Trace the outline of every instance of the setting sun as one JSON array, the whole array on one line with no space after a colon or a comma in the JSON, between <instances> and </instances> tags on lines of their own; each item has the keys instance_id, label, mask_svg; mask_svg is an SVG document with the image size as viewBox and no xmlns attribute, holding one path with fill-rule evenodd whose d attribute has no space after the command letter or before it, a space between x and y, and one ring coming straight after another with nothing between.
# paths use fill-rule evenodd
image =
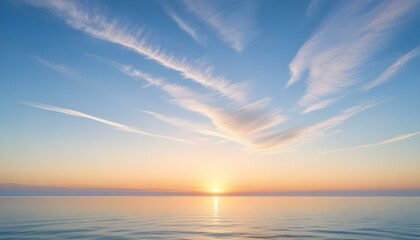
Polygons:
<instances>
[{"instance_id":1,"label":"setting sun","mask_svg":"<svg viewBox=\"0 0 420 240\"><path fill-rule=\"evenodd\" d=\"M211 193L215 194L219 194L221 191L221 189L216 187L215 187L211 189Z\"/></svg>"}]
</instances>

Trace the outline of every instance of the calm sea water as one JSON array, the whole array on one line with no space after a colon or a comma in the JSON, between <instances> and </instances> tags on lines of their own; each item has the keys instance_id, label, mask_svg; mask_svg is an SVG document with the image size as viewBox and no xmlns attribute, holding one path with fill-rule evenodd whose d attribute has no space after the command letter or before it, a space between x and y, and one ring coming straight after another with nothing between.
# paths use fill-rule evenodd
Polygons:
<instances>
[{"instance_id":1,"label":"calm sea water","mask_svg":"<svg viewBox=\"0 0 420 240\"><path fill-rule=\"evenodd\" d=\"M420 198L416 197L401 198L397 197L23 197L19 198L3 197L0 201L0 239L382 239L420 239Z\"/></svg>"}]
</instances>

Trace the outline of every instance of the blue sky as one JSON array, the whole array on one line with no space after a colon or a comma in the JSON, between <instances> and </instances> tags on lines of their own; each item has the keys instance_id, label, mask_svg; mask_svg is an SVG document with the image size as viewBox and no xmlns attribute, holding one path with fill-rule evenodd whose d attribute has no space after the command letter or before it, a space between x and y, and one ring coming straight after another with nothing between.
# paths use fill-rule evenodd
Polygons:
<instances>
[{"instance_id":1,"label":"blue sky","mask_svg":"<svg viewBox=\"0 0 420 240\"><path fill-rule=\"evenodd\" d=\"M259 160L280 171L285 169L282 164L295 161L298 169L309 171L322 160L329 166L335 166L334 160L342 161L336 169L324 170L333 176L350 166L355 169L365 168L377 173L378 183L395 167L396 177L409 174L405 182L395 184L394 188L420 187L420 178L414 176L413 168L419 167L420 95L419 71L420 37L419 1L114 1L27 1L1 1L0 118L0 146L4 177L1 182L31 183L28 174L43 175L55 170L70 169L89 169L86 173L105 162L107 171L117 165L123 170L139 164L149 170L178 163L186 171L191 168L191 160L203 157L201 175L208 166L211 170L207 178L229 183L230 169L221 177L217 173L223 165L232 170L237 162L229 159L245 159L240 165L256 176L266 174L267 168L260 170ZM76 183L57 176L36 183ZM82 180L78 183L108 186L105 180L99 183ZM171 155L177 158L167 165ZM179 177L184 173L180 171L172 174ZM91 159L89 167L83 159ZM378 170L385 163L386 170Z\"/></svg>"}]
</instances>

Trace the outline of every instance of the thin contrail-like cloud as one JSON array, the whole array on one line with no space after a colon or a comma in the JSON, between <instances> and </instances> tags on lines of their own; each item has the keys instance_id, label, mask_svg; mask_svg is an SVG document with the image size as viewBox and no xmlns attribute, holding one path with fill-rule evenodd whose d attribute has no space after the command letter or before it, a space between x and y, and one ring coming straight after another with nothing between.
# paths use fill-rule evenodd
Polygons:
<instances>
[{"instance_id":1,"label":"thin contrail-like cloud","mask_svg":"<svg viewBox=\"0 0 420 240\"><path fill-rule=\"evenodd\" d=\"M416 57L420 54L420 46L418 46L402 56L395 62L389 67L377 78L363 87L363 90L368 90L378 86L386 82L397 72L404 66L407 62Z\"/></svg>"},{"instance_id":2,"label":"thin contrail-like cloud","mask_svg":"<svg viewBox=\"0 0 420 240\"><path fill-rule=\"evenodd\" d=\"M132 127L119 123L101 118L97 117L81 112L66 108L43 104L27 102L23 102L23 104L44 110L56 112L76 117L86 118L106 125L111 126L118 130L137 134L147 136L159 138L180 142L187 143L192 143L182 139L156 134L151 133Z\"/></svg>"},{"instance_id":3,"label":"thin contrail-like cloud","mask_svg":"<svg viewBox=\"0 0 420 240\"><path fill-rule=\"evenodd\" d=\"M312 19L319 11L323 2L320 0L311 0L307 7L306 12L305 14L308 19Z\"/></svg>"},{"instance_id":4,"label":"thin contrail-like cloud","mask_svg":"<svg viewBox=\"0 0 420 240\"><path fill-rule=\"evenodd\" d=\"M255 151L261 151L262 148L265 151L273 151L282 147L288 146L299 145L310 142L317 138L324 136L326 131L330 129L335 128L355 115L360 113L377 105L382 102L376 101L364 101L344 110L339 114L331 117L327 119L307 126L295 127L280 131L275 132L271 132L264 134L259 135L252 139L254 143L258 147Z\"/></svg>"},{"instance_id":5,"label":"thin contrail-like cloud","mask_svg":"<svg viewBox=\"0 0 420 240\"><path fill-rule=\"evenodd\" d=\"M210 126L190 121L190 120L178 118L167 116L154 112L150 111L142 110L142 112L146 113L154 117L159 120L180 128L185 129L189 131L195 132L200 134L209 136L214 137L226 139L227 137ZM232 139L227 139L230 140L234 140Z\"/></svg>"},{"instance_id":6,"label":"thin contrail-like cloud","mask_svg":"<svg viewBox=\"0 0 420 240\"><path fill-rule=\"evenodd\" d=\"M327 107L336 102L339 99L327 99L319 102L314 103L307 107L302 111L303 114L313 112Z\"/></svg>"},{"instance_id":7,"label":"thin contrail-like cloud","mask_svg":"<svg viewBox=\"0 0 420 240\"><path fill-rule=\"evenodd\" d=\"M34 56L37 61L43 65L57 72L69 77L74 78L81 78L81 77L75 70L68 66L61 64L56 63L37 56Z\"/></svg>"},{"instance_id":8,"label":"thin contrail-like cloud","mask_svg":"<svg viewBox=\"0 0 420 240\"><path fill-rule=\"evenodd\" d=\"M368 144L351 147L345 148L341 148L339 149L329 150L322 153L330 153L344 151L352 150L357 149L373 147L382 145L386 144L400 141L417 136L419 133L420 135L420 131L412 133L397 136L392 138L383 140L379 142L375 143Z\"/></svg>"},{"instance_id":9,"label":"thin contrail-like cloud","mask_svg":"<svg viewBox=\"0 0 420 240\"><path fill-rule=\"evenodd\" d=\"M162 4L162 6L166 13L178 26L181 29L198 43L201 45L205 46L205 38L200 34L197 31L192 25L185 20L173 9L168 5L166 4Z\"/></svg>"},{"instance_id":10,"label":"thin contrail-like cloud","mask_svg":"<svg viewBox=\"0 0 420 240\"><path fill-rule=\"evenodd\" d=\"M255 9L256 2L250 0L234 1L230 1L236 7L233 9L229 9L228 6L229 1L223 0L224 1L189 0L183 0L182 3L187 9L216 33L222 41L228 43L231 48L240 53L245 47L248 41L250 41L255 35L254 25Z\"/></svg>"}]
</instances>

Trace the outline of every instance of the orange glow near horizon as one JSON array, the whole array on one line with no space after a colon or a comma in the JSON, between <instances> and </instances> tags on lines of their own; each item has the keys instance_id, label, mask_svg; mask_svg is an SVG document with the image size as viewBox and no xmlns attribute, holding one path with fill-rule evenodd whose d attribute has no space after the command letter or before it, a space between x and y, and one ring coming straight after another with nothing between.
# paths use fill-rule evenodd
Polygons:
<instances>
[{"instance_id":1,"label":"orange glow near horizon","mask_svg":"<svg viewBox=\"0 0 420 240\"><path fill-rule=\"evenodd\" d=\"M398 182L396 181L392 182L393 178L380 182L372 180L368 182L351 181L343 177L337 181L327 181L320 178L316 181L313 179L304 179L298 182L283 178L274 179L269 183L261 180L252 182L244 181L233 181L229 183L224 183L224 186L205 184L191 181L185 184L183 181L169 183L164 181L157 184L119 183L99 182L80 184L70 182L56 183L52 184L47 181L39 182L33 181L29 183L25 181L17 182L20 184L30 186L36 186L61 188L98 188L128 190L134 190L152 192L185 193L210 195L217 196L235 194L262 193L288 193L328 191L377 191L402 190L407 190L418 189L419 185L418 181L406 182L402 181ZM203 184L206 187L198 187Z\"/></svg>"},{"instance_id":2,"label":"orange glow near horizon","mask_svg":"<svg viewBox=\"0 0 420 240\"><path fill-rule=\"evenodd\" d=\"M81 159L90 164L82 168L78 167L80 163L57 161L42 165L35 162L31 162L25 165L25 168L19 168L18 161L14 161L9 165L4 165L0 171L0 183L15 183L25 185L71 188L104 188L127 189L151 192L186 193L215 196L255 193L274 193L317 191L359 191L382 190L407 190L420 188L420 178L418 174L418 162L397 169L393 166L383 166L379 169L374 165L365 164L362 160L357 160L342 159L339 163L335 158L322 160L324 164L296 159L281 161L277 159L266 160L265 165L251 159L244 158L240 160L220 155L212 156L214 152L204 155L201 161L193 161L193 157L186 155L170 161L156 158L156 161L142 162L126 157L118 164L114 164L114 159ZM281 175L276 169L282 168ZM346 164L345 168L340 165ZM161 164L162 160L166 164ZM161 174L152 174L157 172Z\"/></svg>"},{"instance_id":3,"label":"orange glow near horizon","mask_svg":"<svg viewBox=\"0 0 420 240\"><path fill-rule=\"evenodd\" d=\"M213 187L210 192L214 195L217 195L221 193L222 192L221 189L217 187Z\"/></svg>"}]
</instances>

